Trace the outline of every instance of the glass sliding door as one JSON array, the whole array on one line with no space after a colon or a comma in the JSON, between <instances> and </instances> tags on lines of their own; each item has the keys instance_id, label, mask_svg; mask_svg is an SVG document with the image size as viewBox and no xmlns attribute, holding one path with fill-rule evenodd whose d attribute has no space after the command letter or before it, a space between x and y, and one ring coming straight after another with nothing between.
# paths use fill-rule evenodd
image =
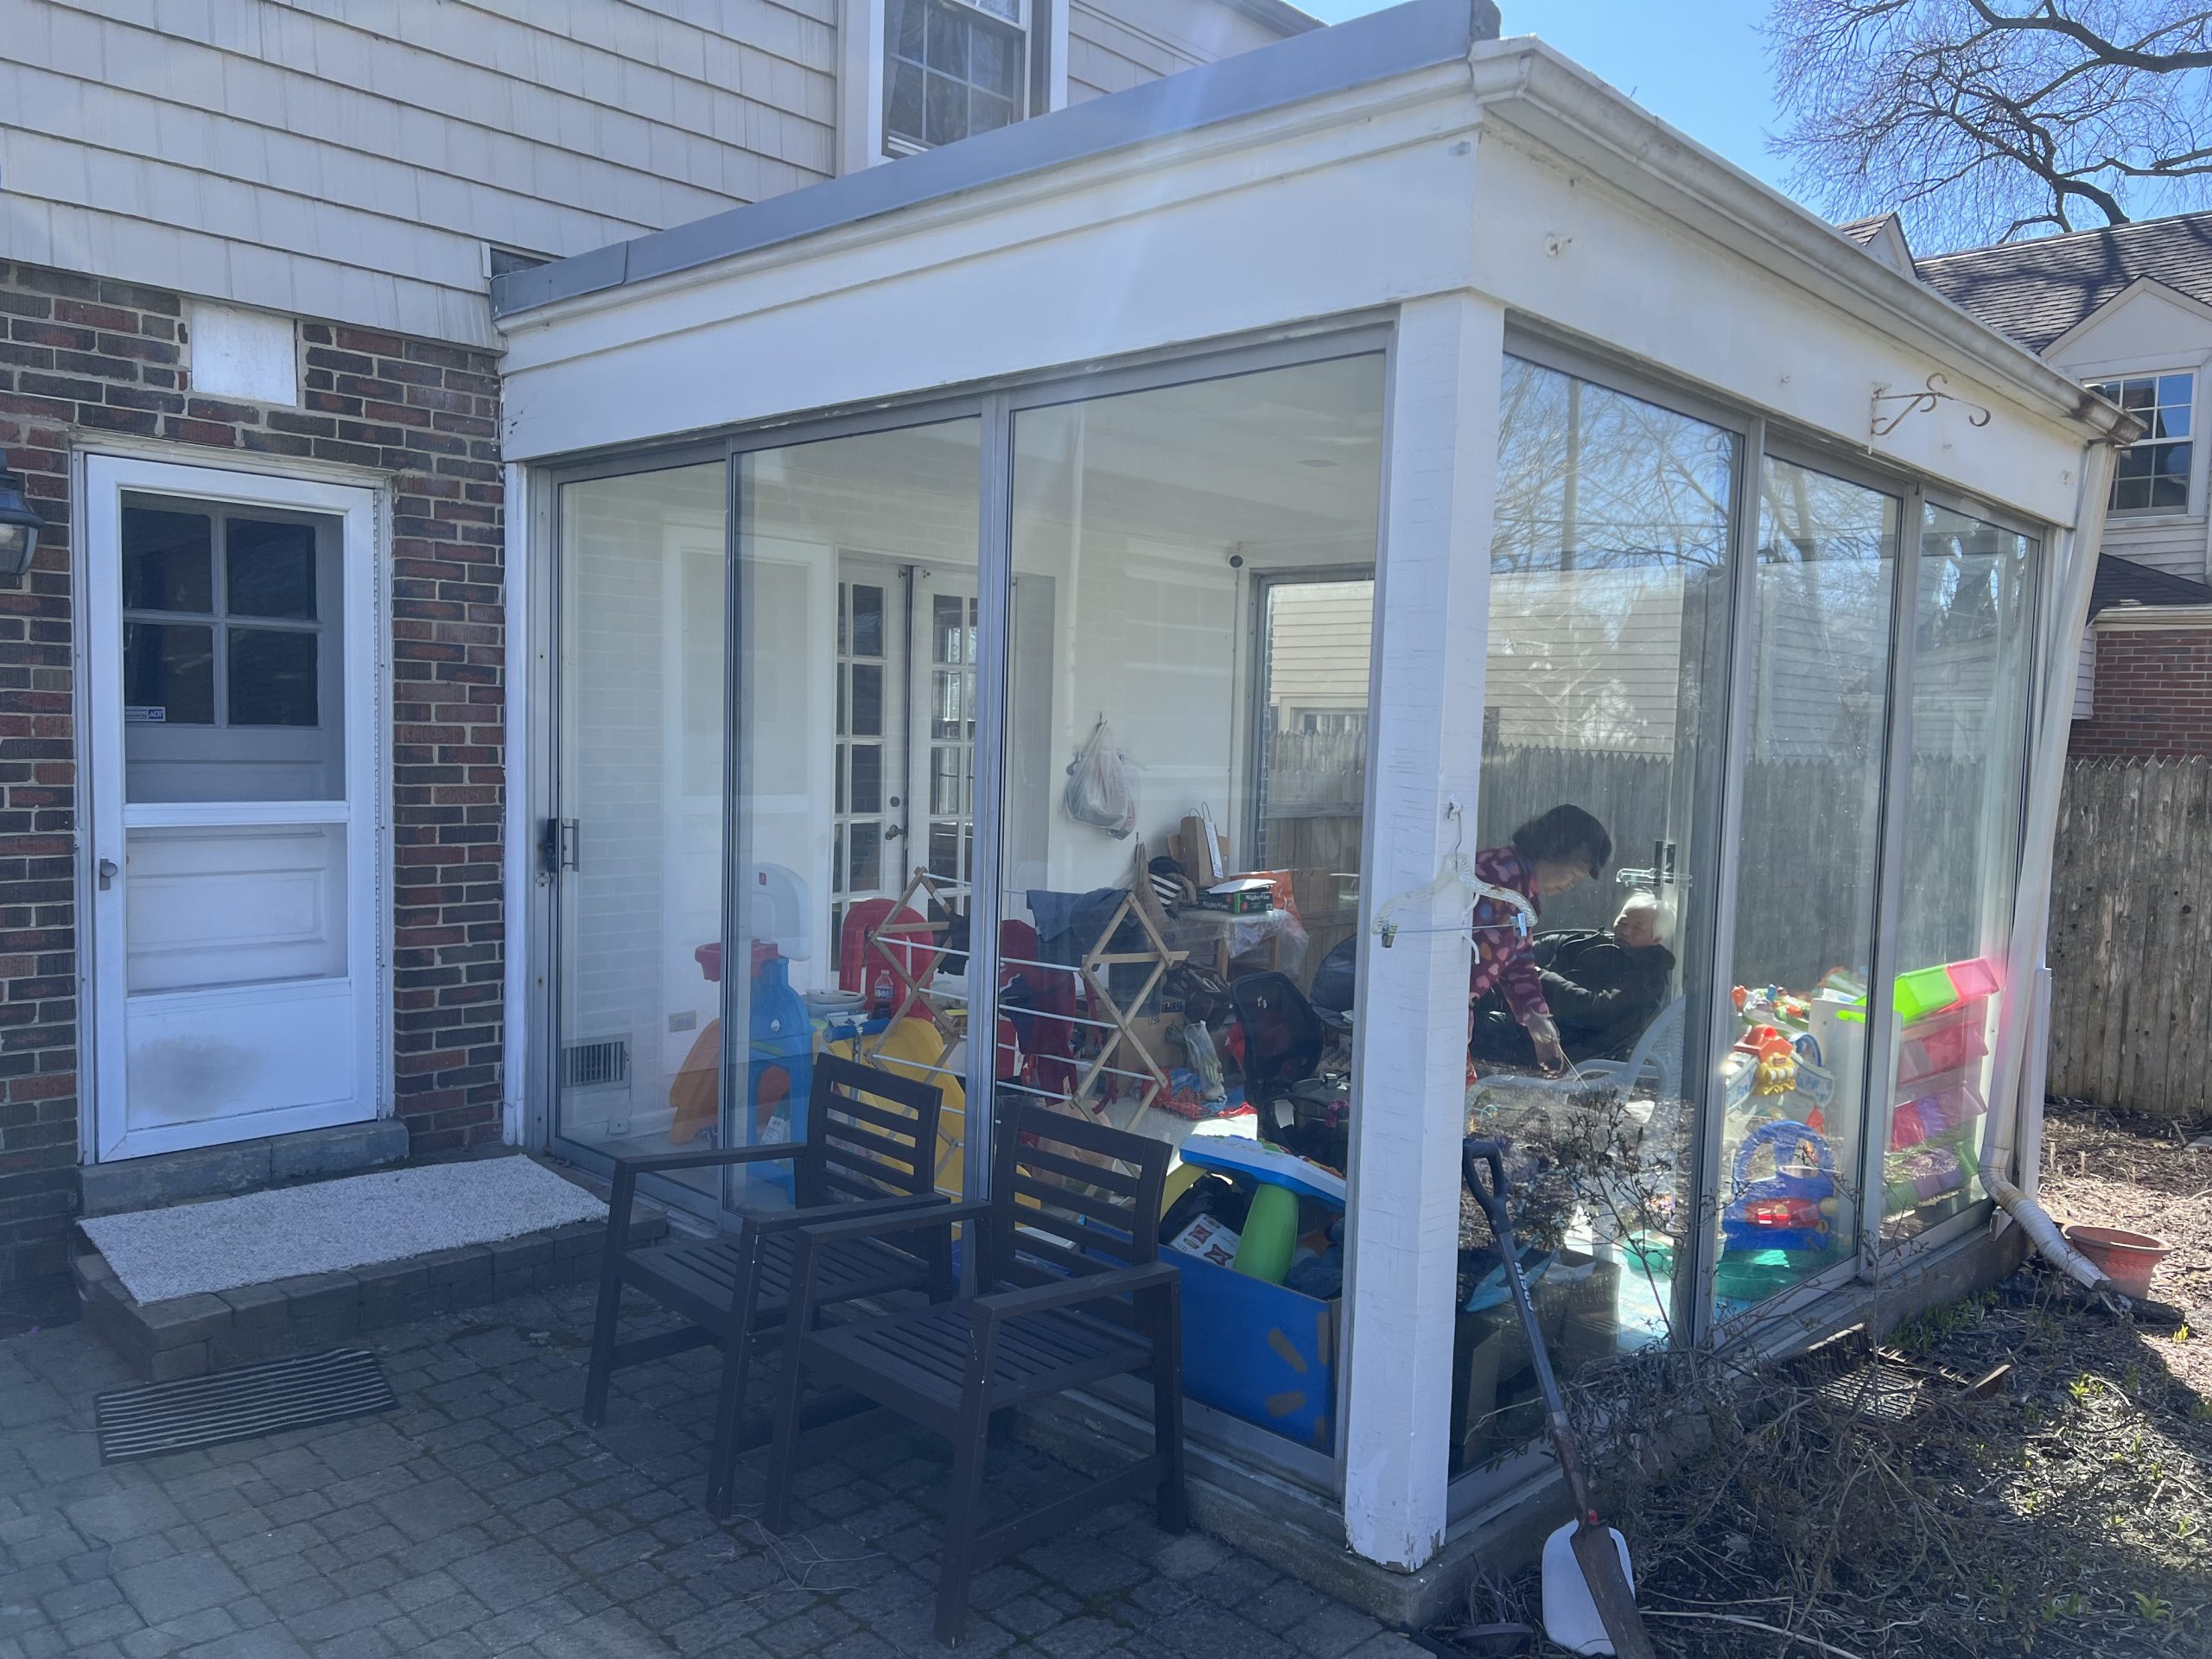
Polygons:
<instances>
[{"instance_id":1,"label":"glass sliding door","mask_svg":"<svg viewBox=\"0 0 2212 1659\"><path fill-rule=\"evenodd\" d=\"M1185 1163L1161 1230L1164 1252L1183 1269L1185 1389L1192 1399L1319 1453L1332 1447L1342 1249L1353 932L1344 919L1346 873L1358 867L1333 817L1295 810L1361 801L1382 457L1383 359L1365 354L1015 411L1000 917L1001 1008L1012 1046L1001 1099L1032 1101L1175 1144ZM1265 1198L1209 1172L1251 1152L1263 1137L1325 1165L1305 1202L1280 1185Z\"/></svg>"},{"instance_id":2,"label":"glass sliding door","mask_svg":"<svg viewBox=\"0 0 2212 1659\"><path fill-rule=\"evenodd\" d=\"M608 1156L715 1146L723 1131L717 1074L722 974L727 467L720 461L565 484L560 493L560 722L556 814L541 848L541 865L556 872L559 951L556 1135ZM712 1177L695 1172L683 1179L711 1195Z\"/></svg>"},{"instance_id":3,"label":"glass sliding door","mask_svg":"<svg viewBox=\"0 0 2212 1659\"><path fill-rule=\"evenodd\" d=\"M1732 959L1735 1043L1718 1065L1719 1169L1716 1313L1729 1316L1855 1256L1863 1205L1858 1187L1869 1098L1867 993L1873 966L1901 504L1896 497L1770 455L1761 474L1758 551L1748 616L1750 679L1736 705L1747 727Z\"/></svg>"},{"instance_id":4,"label":"glass sliding door","mask_svg":"<svg viewBox=\"0 0 2212 1659\"><path fill-rule=\"evenodd\" d=\"M1911 747L1900 900L1896 1071L1884 1107L1885 1243L1906 1240L1970 1208L1984 1196L1979 1171L1989 1121L1991 1073L2004 1001L2023 812L2038 546L2031 537L1932 504L1924 508L1916 589Z\"/></svg>"},{"instance_id":5,"label":"glass sliding door","mask_svg":"<svg viewBox=\"0 0 2212 1659\"><path fill-rule=\"evenodd\" d=\"M738 457L735 837L727 863L738 888L728 1036L721 1054L734 1073L733 1140L753 1145L799 1135L814 1055L831 1052L927 1080L944 1091L944 1115L935 1171L941 1191L961 1193L965 1162L969 870L963 858L974 735L973 613L979 527L981 422L969 418L755 450ZM772 1198L789 1177L777 1166L749 1166L732 1200Z\"/></svg>"},{"instance_id":6,"label":"glass sliding door","mask_svg":"<svg viewBox=\"0 0 2212 1659\"><path fill-rule=\"evenodd\" d=\"M1692 1242L1691 1135L1710 988L1732 516L1740 440L1726 429L1540 364L1509 357L1502 391L1477 861L1485 878L1521 893L1535 914L1526 944L1509 909L1479 912L1470 1022L1469 1129L1508 1135L1529 1165L1516 1172L1545 1253L1530 1258L1535 1303L1554 1367L1569 1376L1669 1336L1677 1321L1674 1281ZM1535 1377L1487 1229L1471 1217L1463 1226L1450 1445L1455 1473L1514 1453L1541 1428Z\"/></svg>"}]
</instances>

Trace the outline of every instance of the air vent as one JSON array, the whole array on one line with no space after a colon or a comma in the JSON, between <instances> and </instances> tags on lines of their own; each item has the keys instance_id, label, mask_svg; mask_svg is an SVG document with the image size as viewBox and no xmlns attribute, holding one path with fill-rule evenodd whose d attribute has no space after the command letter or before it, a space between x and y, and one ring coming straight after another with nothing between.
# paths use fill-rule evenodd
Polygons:
<instances>
[{"instance_id":1,"label":"air vent","mask_svg":"<svg viewBox=\"0 0 2212 1659\"><path fill-rule=\"evenodd\" d=\"M629 1043L627 1038L612 1038L567 1046L563 1052L563 1087L574 1088L622 1084L627 1081L629 1067Z\"/></svg>"}]
</instances>

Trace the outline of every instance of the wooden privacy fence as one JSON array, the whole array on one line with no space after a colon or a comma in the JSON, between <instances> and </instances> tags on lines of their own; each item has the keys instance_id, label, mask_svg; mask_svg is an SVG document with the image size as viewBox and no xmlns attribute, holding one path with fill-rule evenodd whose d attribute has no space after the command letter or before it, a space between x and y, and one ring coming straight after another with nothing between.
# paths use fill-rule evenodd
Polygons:
<instances>
[{"instance_id":1,"label":"wooden privacy fence","mask_svg":"<svg viewBox=\"0 0 2212 1659\"><path fill-rule=\"evenodd\" d=\"M2200 757L2170 760L2071 760L2068 766L2055 853L2050 932L2046 953L2054 982L2048 1092L2136 1111L2185 1118L2212 1112L2212 760Z\"/></svg>"},{"instance_id":2,"label":"wooden privacy fence","mask_svg":"<svg viewBox=\"0 0 2212 1659\"><path fill-rule=\"evenodd\" d=\"M2069 763L2056 844L2048 958L2054 976L2050 1091L2144 1112L2185 1117L2212 1113L2212 759L2074 761ZM1753 760L1747 766L1736 979L1805 988L1838 963L1865 962L1872 905L1865 864L1876 809L1862 760ZM1985 893L1964 878L2012 829L1986 816L1983 759L1923 753L1916 757L1906 830L1910 854L1901 902L1900 964L1910 967L1956 959L1979 950ZM1519 822L1562 801L1585 805L1609 826L1619 865L1643 866L1668 828L1676 764L1667 757L1611 751L1493 744L1485 750L1475 846L1502 843ZM1269 834L1277 863L1318 873L1300 904L1319 925L1309 965L1351 926L1351 887L1338 877L1357 869L1363 734L1278 734ZM1624 891L1609 879L1548 902L1546 927L1603 926ZM1691 836L1715 833L1709 804L1697 803L1676 830L1688 880Z\"/></svg>"}]
</instances>

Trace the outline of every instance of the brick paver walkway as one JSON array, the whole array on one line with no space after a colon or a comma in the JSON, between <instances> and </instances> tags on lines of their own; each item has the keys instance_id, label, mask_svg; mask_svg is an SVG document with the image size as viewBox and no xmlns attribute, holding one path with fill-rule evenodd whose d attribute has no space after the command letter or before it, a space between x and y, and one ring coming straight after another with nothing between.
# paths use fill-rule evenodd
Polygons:
<instances>
[{"instance_id":1,"label":"brick paver walkway","mask_svg":"<svg viewBox=\"0 0 2212 1659\"><path fill-rule=\"evenodd\" d=\"M606 1428L593 1433L578 1421L591 1294L570 1291L425 1320L374 1338L401 1402L392 1414L105 1469L92 1434L93 1395L134 1380L81 1325L0 1342L0 1657L377 1659L713 1654L753 1659L941 1654L929 1633L939 1508L947 1471L940 1447L918 1432L829 1431L791 1531L773 1538L756 1522L759 1452L743 1465L739 1518L718 1526L699 1507L715 1361L704 1351L618 1374ZM1383 1659L1416 1650L1374 1621L1200 1534L1168 1539L1132 1505L982 1574L963 1654L1077 1659L1170 1654L1197 1659ZM1014 1493L1064 1473L1035 1452L1011 1445L1000 1451L992 1484Z\"/></svg>"}]
</instances>

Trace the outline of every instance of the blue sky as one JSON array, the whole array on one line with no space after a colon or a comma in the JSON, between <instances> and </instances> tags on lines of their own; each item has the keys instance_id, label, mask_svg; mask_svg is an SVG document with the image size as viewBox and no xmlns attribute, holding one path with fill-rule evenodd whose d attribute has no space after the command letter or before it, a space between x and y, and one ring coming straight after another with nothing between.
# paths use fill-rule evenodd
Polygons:
<instances>
[{"instance_id":1,"label":"blue sky","mask_svg":"<svg viewBox=\"0 0 2212 1659\"><path fill-rule=\"evenodd\" d=\"M1535 34L1675 126L1741 167L1777 186L1784 186L1785 164L1767 153L1766 134L1779 125L1759 29L1767 12L1763 0L1500 0L1506 35ZM1393 0L1297 0L1303 9L1330 22L1381 9Z\"/></svg>"}]
</instances>

